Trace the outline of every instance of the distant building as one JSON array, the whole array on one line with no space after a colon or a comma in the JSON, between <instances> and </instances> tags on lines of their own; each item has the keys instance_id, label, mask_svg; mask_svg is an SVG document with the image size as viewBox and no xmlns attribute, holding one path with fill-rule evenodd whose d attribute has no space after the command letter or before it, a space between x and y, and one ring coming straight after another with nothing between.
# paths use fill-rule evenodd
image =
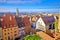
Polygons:
<instances>
[{"instance_id":1,"label":"distant building","mask_svg":"<svg viewBox=\"0 0 60 40\"><path fill-rule=\"evenodd\" d=\"M16 12L16 16L19 16L19 11L17 7Z\"/></svg>"},{"instance_id":2,"label":"distant building","mask_svg":"<svg viewBox=\"0 0 60 40\"><path fill-rule=\"evenodd\" d=\"M25 25L23 21L22 22L22 18L23 17L19 16L19 11L20 10L16 9L16 14L15 18L17 22L18 26L18 37L20 37L24 35L25 35L25 33L24 29Z\"/></svg>"},{"instance_id":3,"label":"distant building","mask_svg":"<svg viewBox=\"0 0 60 40\"><path fill-rule=\"evenodd\" d=\"M54 23L55 19L54 16L43 16L45 17L40 17L36 23L36 29L44 31L51 29L54 29Z\"/></svg>"},{"instance_id":4,"label":"distant building","mask_svg":"<svg viewBox=\"0 0 60 40\"><path fill-rule=\"evenodd\" d=\"M26 32L23 32L24 30L25 25L22 20L22 17L20 17L16 16L15 18L17 22L18 26L18 37L19 37L25 34L22 34Z\"/></svg>"},{"instance_id":5,"label":"distant building","mask_svg":"<svg viewBox=\"0 0 60 40\"><path fill-rule=\"evenodd\" d=\"M22 20L24 22L25 26L25 32L28 33L29 33L31 29L30 18L31 17L23 17Z\"/></svg>"}]
</instances>

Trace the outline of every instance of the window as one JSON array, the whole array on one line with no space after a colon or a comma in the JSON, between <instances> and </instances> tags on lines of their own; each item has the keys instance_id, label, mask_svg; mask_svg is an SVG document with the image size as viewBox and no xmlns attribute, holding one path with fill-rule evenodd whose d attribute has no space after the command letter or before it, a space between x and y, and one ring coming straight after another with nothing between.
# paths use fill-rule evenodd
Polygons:
<instances>
[{"instance_id":1,"label":"window","mask_svg":"<svg viewBox=\"0 0 60 40\"><path fill-rule=\"evenodd\" d=\"M6 37L5 38L6 40Z\"/></svg>"},{"instance_id":2,"label":"window","mask_svg":"<svg viewBox=\"0 0 60 40\"><path fill-rule=\"evenodd\" d=\"M11 31L11 33L12 33L12 32Z\"/></svg>"},{"instance_id":3,"label":"window","mask_svg":"<svg viewBox=\"0 0 60 40\"><path fill-rule=\"evenodd\" d=\"M10 34L9 32L8 34Z\"/></svg>"},{"instance_id":4,"label":"window","mask_svg":"<svg viewBox=\"0 0 60 40\"><path fill-rule=\"evenodd\" d=\"M13 29L16 30L16 28Z\"/></svg>"},{"instance_id":5,"label":"window","mask_svg":"<svg viewBox=\"0 0 60 40\"><path fill-rule=\"evenodd\" d=\"M6 33L5 34L6 36Z\"/></svg>"},{"instance_id":6,"label":"window","mask_svg":"<svg viewBox=\"0 0 60 40\"><path fill-rule=\"evenodd\" d=\"M49 27L49 29L55 29L54 24L50 24Z\"/></svg>"},{"instance_id":7,"label":"window","mask_svg":"<svg viewBox=\"0 0 60 40\"><path fill-rule=\"evenodd\" d=\"M50 23L49 28L50 30L52 25Z\"/></svg>"},{"instance_id":8,"label":"window","mask_svg":"<svg viewBox=\"0 0 60 40\"><path fill-rule=\"evenodd\" d=\"M8 40L10 40L10 37L8 35Z\"/></svg>"},{"instance_id":9,"label":"window","mask_svg":"<svg viewBox=\"0 0 60 40\"><path fill-rule=\"evenodd\" d=\"M17 34L14 34L14 36L17 36Z\"/></svg>"},{"instance_id":10,"label":"window","mask_svg":"<svg viewBox=\"0 0 60 40\"><path fill-rule=\"evenodd\" d=\"M9 29L8 30L9 32Z\"/></svg>"},{"instance_id":11,"label":"window","mask_svg":"<svg viewBox=\"0 0 60 40\"><path fill-rule=\"evenodd\" d=\"M0 19L2 22L3 20L4 19Z\"/></svg>"},{"instance_id":12,"label":"window","mask_svg":"<svg viewBox=\"0 0 60 40\"><path fill-rule=\"evenodd\" d=\"M12 29L11 28L11 30L12 30Z\"/></svg>"},{"instance_id":13,"label":"window","mask_svg":"<svg viewBox=\"0 0 60 40\"><path fill-rule=\"evenodd\" d=\"M10 26L12 26L11 24Z\"/></svg>"},{"instance_id":14,"label":"window","mask_svg":"<svg viewBox=\"0 0 60 40\"><path fill-rule=\"evenodd\" d=\"M13 26L16 27L16 25Z\"/></svg>"},{"instance_id":15,"label":"window","mask_svg":"<svg viewBox=\"0 0 60 40\"><path fill-rule=\"evenodd\" d=\"M15 31L14 31L15 33L17 32Z\"/></svg>"},{"instance_id":16,"label":"window","mask_svg":"<svg viewBox=\"0 0 60 40\"><path fill-rule=\"evenodd\" d=\"M6 26L3 27L6 28Z\"/></svg>"},{"instance_id":17,"label":"window","mask_svg":"<svg viewBox=\"0 0 60 40\"><path fill-rule=\"evenodd\" d=\"M3 31L6 32L6 30Z\"/></svg>"}]
</instances>

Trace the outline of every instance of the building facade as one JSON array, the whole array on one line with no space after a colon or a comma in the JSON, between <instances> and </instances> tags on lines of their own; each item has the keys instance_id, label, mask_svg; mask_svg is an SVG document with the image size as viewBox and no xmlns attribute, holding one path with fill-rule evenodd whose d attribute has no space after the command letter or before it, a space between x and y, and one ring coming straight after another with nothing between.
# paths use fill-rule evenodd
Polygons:
<instances>
[{"instance_id":1,"label":"building facade","mask_svg":"<svg viewBox=\"0 0 60 40\"><path fill-rule=\"evenodd\" d=\"M54 29L54 20L55 22L54 16L43 16L45 17L40 17L36 23L36 29L38 29L44 31L51 29Z\"/></svg>"},{"instance_id":2,"label":"building facade","mask_svg":"<svg viewBox=\"0 0 60 40\"><path fill-rule=\"evenodd\" d=\"M13 15L9 14L4 14L2 24L1 22L2 26L2 39L5 40L14 40L18 35L18 27L15 19Z\"/></svg>"},{"instance_id":3,"label":"building facade","mask_svg":"<svg viewBox=\"0 0 60 40\"><path fill-rule=\"evenodd\" d=\"M22 33L25 33L24 30L25 25L22 20L22 17L20 17L16 16L15 18L17 22L18 26L18 37L23 36L21 35L25 35Z\"/></svg>"},{"instance_id":4,"label":"building facade","mask_svg":"<svg viewBox=\"0 0 60 40\"><path fill-rule=\"evenodd\" d=\"M23 23L24 21L25 27L24 31L27 33L29 33L31 29L30 18L31 17L26 17L28 16L22 18Z\"/></svg>"}]
</instances>

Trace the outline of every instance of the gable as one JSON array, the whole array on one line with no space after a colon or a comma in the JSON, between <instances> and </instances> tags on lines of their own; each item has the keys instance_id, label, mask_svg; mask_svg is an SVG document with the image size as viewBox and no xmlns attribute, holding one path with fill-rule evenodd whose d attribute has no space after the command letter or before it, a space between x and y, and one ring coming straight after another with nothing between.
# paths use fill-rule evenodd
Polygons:
<instances>
[{"instance_id":1,"label":"gable","mask_svg":"<svg viewBox=\"0 0 60 40\"><path fill-rule=\"evenodd\" d=\"M38 23L43 26L45 27L45 23L43 21L41 17L40 17L37 22Z\"/></svg>"}]
</instances>

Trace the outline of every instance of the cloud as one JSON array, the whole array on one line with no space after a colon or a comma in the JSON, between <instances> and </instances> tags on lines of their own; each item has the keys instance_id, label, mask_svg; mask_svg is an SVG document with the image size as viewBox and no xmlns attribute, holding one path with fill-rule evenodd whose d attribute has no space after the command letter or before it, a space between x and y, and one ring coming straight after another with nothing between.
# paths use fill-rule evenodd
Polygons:
<instances>
[{"instance_id":1,"label":"cloud","mask_svg":"<svg viewBox=\"0 0 60 40\"><path fill-rule=\"evenodd\" d=\"M37 2L38 4L39 0L0 0L0 2L4 3L2 2L9 3L17 3L15 4L20 3L33 3Z\"/></svg>"},{"instance_id":2,"label":"cloud","mask_svg":"<svg viewBox=\"0 0 60 40\"><path fill-rule=\"evenodd\" d=\"M41 9L31 8L18 8L19 10L19 12L41 12L39 11L43 12L59 12L60 10L59 8L55 9L47 9L49 8L45 9ZM16 7L10 6L0 6L0 12L16 12ZM55 11L53 11L53 10L54 10Z\"/></svg>"},{"instance_id":3,"label":"cloud","mask_svg":"<svg viewBox=\"0 0 60 40\"><path fill-rule=\"evenodd\" d=\"M5 0L0 0L0 2L5 2Z\"/></svg>"},{"instance_id":4,"label":"cloud","mask_svg":"<svg viewBox=\"0 0 60 40\"><path fill-rule=\"evenodd\" d=\"M29 8L31 9L25 8L18 8L19 10L19 12L58 12L60 11L60 9L39 9ZM0 6L0 12L16 12L16 7L8 6ZM53 10L54 10L55 11L53 11Z\"/></svg>"}]
</instances>

